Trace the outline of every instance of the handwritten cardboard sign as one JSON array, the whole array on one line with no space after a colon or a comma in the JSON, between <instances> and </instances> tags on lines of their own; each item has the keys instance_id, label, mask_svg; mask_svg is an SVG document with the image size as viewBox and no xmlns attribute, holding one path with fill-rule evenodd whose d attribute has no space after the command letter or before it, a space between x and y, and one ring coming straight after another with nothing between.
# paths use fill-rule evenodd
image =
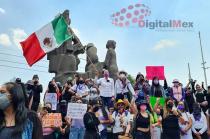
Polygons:
<instances>
[{"instance_id":1,"label":"handwritten cardboard sign","mask_svg":"<svg viewBox=\"0 0 210 139\"><path fill-rule=\"evenodd\" d=\"M83 117L87 110L87 104L73 103L68 103L68 105L67 116L72 118L73 119L83 119Z\"/></svg>"},{"instance_id":2,"label":"handwritten cardboard sign","mask_svg":"<svg viewBox=\"0 0 210 139\"><path fill-rule=\"evenodd\" d=\"M42 122L42 127L60 127L62 124L62 120L61 113L50 113L46 114L44 117L43 115Z\"/></svg>"},{"instance_id":3,"label":"handwritten cardboard sign","mask_svg":"<svg viewBox=\"0 0 210 139\"><path fill-rule=\"evenodd\" d=\"M164 80L165 79L164 70L164 66L146 66L146 77L148 80L152 80L154 77L158 77L160 81L161 80Z\"/></svg>"}]
</instances>

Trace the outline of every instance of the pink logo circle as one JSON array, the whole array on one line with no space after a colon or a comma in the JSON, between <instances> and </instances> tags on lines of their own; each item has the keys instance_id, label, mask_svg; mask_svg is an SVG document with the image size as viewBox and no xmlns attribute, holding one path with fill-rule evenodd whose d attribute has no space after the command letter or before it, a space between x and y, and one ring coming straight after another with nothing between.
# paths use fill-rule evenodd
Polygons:
<instances>
[{"instance_id":1,"label":"pink logo circle","mask_svg":"<svg viewBox=\"0 0 210 139\"><path fill-rule=\"evenodd\" d=\"M131 13L127 13L126 16L127 18L131 18L132 16L132 14Z\"/></svg>"}]
</instances>

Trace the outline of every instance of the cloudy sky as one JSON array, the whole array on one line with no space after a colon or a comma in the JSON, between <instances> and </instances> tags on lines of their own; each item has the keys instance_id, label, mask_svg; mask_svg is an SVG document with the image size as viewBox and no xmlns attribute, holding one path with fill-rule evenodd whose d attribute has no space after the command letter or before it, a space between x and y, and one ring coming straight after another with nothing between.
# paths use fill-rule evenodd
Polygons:
<instances>
[{"instance_id":1,"label":"cloudy sky","mask_svg":"<svg viewBox=\"0 0 210 139\"><path fill-rule=\"evenodd\" d=\"M200 1L192 0L157 0L159 1L151 0L79 0L39 0L33 1L23 0L19 1L15 0L1 0L0 3L0 62L1 83L8 81L14 77L21 77L24 82L32 78L33 74L39 74L41 83L46 84L54 75L47 73L48 62L46 57L31 68L27 65L19 45L19 42L23 40L29 35L49 22L59 13L60 13L66 9L70 9L71 18L72 22L71 26L79 37L84 45L90 42L95 44L98 49L98 54L100 58L100 61L104 61L106 50L105 43L111 39L117 41L117 46L116 50L117 54L117 60L119 68L125 70L129 73L134 76L139 72L145 73L145 66L150 65L161 65L165 66L165 73L168 81L171 82L174 78L178 78L185 84L188 79L188 74L187 63L190 62L192 77L201 82L204 80L203 76L203 72L201 68L201 58L198 35L198 31L201 31L202 41L204 51L204 55L208 65L210 66L210 46L209 48L210 41L209 37L210 27L210 16L209 12L210 2L207 0ZM119 27L113 25L110 16L123 8L126 8L130 5L134 5L137 3L141 3L147 5L151 11L151 15L144 18L150 21L160 20L164 21L173 20L177 20L193 22L194 27L190 30L154 30L136 27ZM84 71L85 61L81 61L79 68L80 71ZM210 71L207 71L207 75L210 80ZM79 56L85 58L85 55Z\"/></svg>"}]
</instances>

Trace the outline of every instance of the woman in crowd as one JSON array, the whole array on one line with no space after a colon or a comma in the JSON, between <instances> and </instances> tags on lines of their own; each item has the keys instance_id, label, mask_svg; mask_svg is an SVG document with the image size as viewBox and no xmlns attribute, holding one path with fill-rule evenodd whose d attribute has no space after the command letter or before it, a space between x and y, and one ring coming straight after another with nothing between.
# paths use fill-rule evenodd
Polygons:
<instances>
[{"instance_id":1,"label":"woman in crowd","mask_svg":"<svg viewBox=\"0 0 210 139\"><path fill-rule=\"evenodd\" d=\"M165 103L164 112L162 123L162 130L163 130L162 134L162 138L165 139L180 139L179 121L179 119L180 115L181 116L175 109L174 111L174 104L173 100L169 99L166 99ZM180 119L181 121L181 118Z\"/></svg>"},{"instance_id":2,"label":"woman in crowd","mask_svg":"<svg viewBox=\"0 0 210 139\"><path fill-rule=\"evenodd\" d=\"M96 74L95 81L95 82L98 86L99 84L100 96L102 100L104 105L107 107L111 104L109 103L113 103L114 99L114 81L113 79L109 77L109 72L108 70L104 70L103 72L103 76L105 77L98 79L99 75L98 71Z\"/></svg>"},{"instance_id":3,"label":"woman in crowd","mask_svg":"<svg viewBox=\"0 0 210 139\"><path fill-rule=\"evenodd\" d=\"M82 139L84 138L85 130L85 126L83 120L84 119L71 119L71 123L70 127L71 126L70 130L69 139ZM76 102L77 103L83 103L81 99L77 99Z\"/></svg>"},{"instance_id":4,"label":"woman in crowd","mask_svg":"<svg viewBox=\"0 0 210 139\"><path fill-rule=\"evenodd\" d=\"M62 100L65 100L66 102L70 102L73 95L74 97L75 93L74 91L72 91L71 87L74 85L72 83L69 79L65 84L63 88L62 95Z\"/></svg>"},{"instance_id":5,"label":"woman in crowd","mask_svg":"<svg viewBox=\"0 0 210 139\"><path fill-rule=\"evenodd\" d=\"M49 82L48 87L45 93L45 96L50 93L53 94L55 94L57 96L57 100L56 101L58 102L59 89L54 79L53 80ZM45 97L44 99L44 103L48 103L47 102L45 102L49 100L45 100ZM55 108L51 110L55 110L53 111L55 112L57 108Z\"/></svg>"},{"instance_id":6,"label":"woman in crowd","mask_svg":"<svg viewBox=\"0 0 210 139\"><path fill-rule=\"evenodd\" d=\"M173 87L171 88L170 89L170 94L173 99L174 101L175 99L175 105L177 105L179 101L183 101L185 96L185 94L184 90L181 85L181 84L178 79L174 79L172 83L173 83Z\"/></svg>"},{"instance_id":7,"label":"woman in crowd","mask_svg":"<svg viewBox=\"0 0 210 139\"><path fill-rule=\"evenodd\" d=\"M177 108L179 112L180 112L183 119L183 121L179 121L180 130L181 134L181 139L193 139L192 134L191 128L192 126L192 119L190 113L188 112L188 108L186 103L182 101L181 100L178 104Z\"/></svg>"},{"instance_id":8,"label":"woman in crowd","mask_svg":"<svg viewBox=\"0 0 210 139\"><path fill-rule=\"evenodd\" d=\"M134 138L137 139L151 139L150 128L150 116L148 112L147 111L147 101L145 100L140 100L140 102L137 101L136 103L137 107L137 112L135 118L135 130L134 128L135 133Z\"/></svg>"},{"instance_id":9,"label":"woman in crowd","mask_svg":"<svg viewBox=\"0 0 210 139\"><path fill-rule=\"evenodd\" d=\"M125 111L126 105L126 104L123 100L119 99L116 103L115 105L116 105L117 110L113 112L111 119L110 118L111 123L113 123L114 124L113 129L113 139L118 139L119 135L120 136L128 137L129 135L130 130L131 126L130 122L131 122L130 116L130 112L126 110Z\"/></svg>"},{"instance_id":10,"label":"woman in crowd","mask_svg":"<svg viewBox=\"0 0 210 139\"><path fill-rule=\"evenodd\" d=\"M158 97L155 105L154 108L154 109L150 115L151 116L150 120L151 118L151 139L161 139L161 132L162 122L163 112L163 108L160 104L160 100Z\"/></svg>"},{"instance_id":11,"label":"woman in crowd","mask_svg":"<svg viewBox=\"0 0 210 139\"><path fill-rule=\"evenodd\" d=\"M160 86L159 79L158 77L154 77L152 81L151 91L150 94L151 96L160 97L165 97L165 94L164 89L161 85Z\"/></svg>"},{"instance_id":12,"label":"woman in crowd","mask_svg":"<svg viewBox=\"0 0 210 139\"><path fill-rule=\"evenodd\" d=\"M124 100L122 99L125 99L123 98L128 99L129 102L131 102L131 101L132 96L134 96L135 96L135 93L133 88L130 82L127 78L127 73L124 71L120 71L118 75L118 78L115 83L115 97L117 102L119 98L120 99ZM130 91L132 95L131 97L130 93L128 92Z\"/></svg>"},{"instance_id":13,"label":"woman in crowd","mask_svg":"<svg viewBox=\"0 0 210 139\"><path fill-rule=\"evenodd\" d=\"M49 127L44 127L43 130L43 138L46 139L56 139L55 133L56 129L57 128ZM42 119L46 114L51 113L52 113L52 104L48 102L46 103L45 104L45 105L40 113L40 117L41 115L40 119Z\"/></svg>"},{"instance_id":14,"label":"woman in crowd","mask_svg":"<svg viewBox=\"0 0 210 139\"><path fill-rule=\"evenodd\" d=\"M113 124L108 124L107 127L107 139L112 139L113 137ZM110 104L108 108L109 112L108 113L109 119L112 119L112 115L115 109L114 106L114 104Z\"/></svg>"},{"instance_id":15,"label":"woman in crowd","mask_svg":"<svg viewBox=\"0 0 210 139\"><path fill-rule=\"evenodd\" d=\"M85 82L88 88L89 97L89 101L91 101L95 99L97 99L101 96L99 96L100 92L98 86L96 85L92 79L87 79Z\"/></svg>"},{"instance_id":16,"label":"woman in crowd","mask_svg":"<svg viewBox=\"0 0 210 139\"><path fill-rule=\"evenodd\" d=\"M75 92L75 94L77 99L80 99L84 101L82 102L88 103L89 98L88 97L89 93L88 95L88 88L85 83L82 77L80 77L78 81L75 85L72 85L74 86L70 88Z\"/></svg>"},{"instance_id":17,"label":"woman in crowd","mask_svg":"<svg viewBox=\"0 0 210 139\"><path fill-rule=\"evenodd\" d=\"M206 117L202 111L201 108L198 103L194 103L193 108L193 113L191 117L192 117L192 131L194 135L196 138L197 139L208 139L207 130L208 129L207 126L207 121Z\"/></svg>"},{"instance_id":18,"label":"woman in crowd","mask_svg":"<svg viewBox=\"0 0 210 139\"><path fill-rule=\"evenodd\" d=\"M208 129L207 133L210 138L210 108L208 108L208 110L206 112L207 123Z\"/></svg>"},{"instance_id":19,"label":"woman in crowd","mask_svg":"<svg viewBox=\"0 0 210 139\"><path fill-rule=\"evenodd\" d=\"M140 92L142 92L144 81L145 83L144 75L140 73L138 73L136 77L134 88L135 92L138 94Z\"/></svg>"},{"instance_id":20,"label":"woman in crowd","mask_svg":"<svg viewBox=\"0 0 210 139\"><path fill-rule=\"evenodd\" d=\"M97 103L96 101L93 101L89 104L91 105L88 105L87 113L85 114L83 119L85 127L85 132L84 139L100 139L99 131L98 127L100 123L99 119L96 116L96 112L98 108Z\"/></svg>"},{"instance_id":21,"label":"woman in crowd","mask_svg":"<svg viewBox=\"0 0 210 139\"><path fill-rule=\"evenodd\" d=\"M42 139L42 128L41 123L36 113L28 111L26 107L25 106L25 101L23 92L21 87L17 84L12 82L8 82L1 86L0 91L0 139Z\"/></svg>"},{"instance_id":22,"label":"woman in crowd","mask_svg":"<svg viewBox=\"0 0 210 139\"><path fill-rule=\"evenodd\" d=\"M196 91L195 92L196 102L199 103L200 106L203 112L205 113L208 108L208 100L207 102L206 97L207 94L206 90L205 90L198 84L196 84Z\"/></svg>"},{"instance_id":23,"label":"woman in crowd","mask_svg":"<svg viewBox=\"0 0 210 139\"><path fill-rule=\"evenodd\" d=\"M101 99L99 98L100 99L91 100L93 101L97 101L95 106L96 106L94 110L92 110L96 113L96 117L99 119L100 123L98 127L101 139L107 139L107 125L111 123L110 122L108 115L108 112L106 110L104 105L103 104Z\"/></svg>"}]
</instances>

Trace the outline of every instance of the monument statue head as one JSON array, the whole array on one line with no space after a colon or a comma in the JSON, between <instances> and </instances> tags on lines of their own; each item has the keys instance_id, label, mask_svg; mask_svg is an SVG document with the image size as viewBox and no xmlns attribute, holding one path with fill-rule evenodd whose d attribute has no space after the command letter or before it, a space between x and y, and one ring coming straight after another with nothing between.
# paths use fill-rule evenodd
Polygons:
<instances>
[{"instance_id":1,"label":"monument statue head","mask_svg":"<svg viewBox=\"0 0 210 139\"><path fill-rule=\"evenodd\" d=\"M106 46L107 49L111 48L115 49L116 47L116 42L113 40L108 40Z\"/></svg>"},{"instance_id":2,"label":"monument statue head","mask_svg":"<svg viewBox=\"0 0 210 139\"><path fill-rule=\"evenodd\" d=\"M68 25L72 24L71 23L71 20L69 16L69 10L65 10L62 14Z\"/></svg>"},{"instance_id":3,"label":"monument statue head","mask_svg":"<svg viewBox=\"0 0 210 139\"><path fill-rule=\"evenodd\" d=\"M86 46L87 61L87 65L88 65L92 63L97 63L98 62L97 49L93 43L88 43Z\"/></svg>"},{"instance_id":4,"label":"monument statue head","mask_svg":"<svg viewBox=\"0 0 210 139\"><path fill-rule=\"evenodd\" d=\"M92 43L88 43L86 46L86 50L87 50L92 47L94 47L96 46Z\"/></svg>"}]
</instances>

